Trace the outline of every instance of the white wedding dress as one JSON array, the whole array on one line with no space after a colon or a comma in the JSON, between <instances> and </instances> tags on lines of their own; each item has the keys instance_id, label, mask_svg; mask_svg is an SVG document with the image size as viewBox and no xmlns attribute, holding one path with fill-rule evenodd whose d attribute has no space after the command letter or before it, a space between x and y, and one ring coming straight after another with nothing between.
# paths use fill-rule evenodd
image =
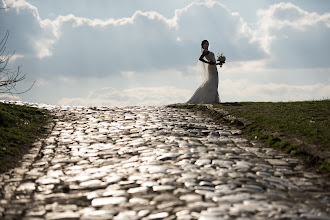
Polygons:
<instances>
[{"instance_id":1,"label":"white wedding dress","mask_svg":"<svg viewBox=\"0 0 330 220\"><path fill-rule=\"evenodd\" d=\"M220 100L218 92L218 73L216 65L211 65L204 63L201 64L204 65L204 73L205 77L204 81L201 85L195 92L193 95L186 103L191 104L198 104L205 103L203 104L214 103L220 103ZM213 52L209 51L209 52L205 57L209 62L211 61L216 62L215 57Z\"/></svg>"}]
</instances>

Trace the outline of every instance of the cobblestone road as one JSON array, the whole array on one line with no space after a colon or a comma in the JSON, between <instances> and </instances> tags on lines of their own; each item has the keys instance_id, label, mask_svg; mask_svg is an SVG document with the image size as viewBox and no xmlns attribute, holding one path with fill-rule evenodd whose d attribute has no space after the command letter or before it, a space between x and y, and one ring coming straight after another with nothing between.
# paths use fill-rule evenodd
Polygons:
<instances>
[{"instance_id":1,"label":"cobblestone road","mask_svg":"<svg viewBox=\"0 0 330 220\"><path fill-rule=\"evenodd\" d=\"M205 219L329 219L330 202L329 183L314 173L305 172L299 161L263 145L257 141L249 141L242 137L240 130L219 124L196 113L164 107L105 107L95 108L38 106L50 109L58 118L50 135L36 144L29 154L25 156L21 166L0 176L0 219L121 219L125 220L136 219Z\"/></svg>"}]
</instances>

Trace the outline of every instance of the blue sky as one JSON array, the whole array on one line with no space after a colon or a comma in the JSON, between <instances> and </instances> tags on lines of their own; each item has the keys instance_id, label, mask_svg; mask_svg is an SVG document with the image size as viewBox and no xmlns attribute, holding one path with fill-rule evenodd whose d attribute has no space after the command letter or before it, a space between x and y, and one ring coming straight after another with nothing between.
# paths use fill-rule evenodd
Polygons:
<instances>
[{"instance_id":1,"label":"blue sky","mask_svg":"<svg viewBox=\"0 0 330 220\"><path fill-rule=\"evenodd\" d=\"M6 30L10 30L10 36L7 46L7 51L16 51L9 65L12 69L22 64L22 72L27 74L27 79L17 86L20 91L26 89L35 79L36 83L28 93L13 96L1 95L0 99L8 98L31 102L66 105L160 105L187 101L200 84L201 79L196 67L200 53L200 42L205 39L209 39L211 52L226 54L227 62L219 71L219 89L220 97L223 102L239 101L293 101L330 98L330 2L326 0L296 0L288 1L266 0L220 0L216 1L158 0L123 0L119 1L105 0L17 0L1 0L0 4L10 8L0 11L0 36L4 36Z\"/></svg>"}]
</instances>

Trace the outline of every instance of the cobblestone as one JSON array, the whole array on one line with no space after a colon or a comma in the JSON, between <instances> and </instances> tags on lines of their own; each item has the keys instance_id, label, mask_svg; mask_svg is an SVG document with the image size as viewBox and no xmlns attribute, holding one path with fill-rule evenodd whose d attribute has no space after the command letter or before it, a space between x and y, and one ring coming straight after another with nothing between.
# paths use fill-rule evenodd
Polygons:
<instances>
[{"instance_id":1,"label":"cobblestone","mask_svg":"<svg viewBox=\"0 0 330 220\"><path fill-rule=\"evenodd\" d=\"M55 126L48 137L36 143L17 168L0 175L0 219L179 219L330 219L330 194L327 180L314 173L305 170L300 161L268 147L258 141L245 139L241 131L222 124L217 124L212 120L197 113L164 107L75 107L42 105L18 102L18 103L48 109L57 117Z\"/></svg>"}]
</instances>

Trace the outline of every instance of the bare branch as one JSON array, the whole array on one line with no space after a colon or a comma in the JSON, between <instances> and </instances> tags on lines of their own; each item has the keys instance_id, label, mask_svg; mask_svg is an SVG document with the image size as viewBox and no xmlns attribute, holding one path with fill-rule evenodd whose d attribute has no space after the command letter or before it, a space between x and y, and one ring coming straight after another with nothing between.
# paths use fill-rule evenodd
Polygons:
<instances>
[{"instance_id":1,"label":"bare branch","mask_svg":"<svg viewBox=\"0 0 330 220\"><path fill-rule=\"evenodd\" d=\"M28 89L22 92L18 92L16 89L16 84L21 81L25 80L26 74L22 74L20 70L21 66L18 66L17 70L15 71L6 68L8 63L10 59L14 54L16 52L10 53L6 52L6 45L9 35L9 31L7 31L4 37L0 42L0 93L9 93L13 95L14 94L20 94L24 93L28 91L32 88L35 83L35 80L32 84Z\"/></svg>"}]
</instances>

